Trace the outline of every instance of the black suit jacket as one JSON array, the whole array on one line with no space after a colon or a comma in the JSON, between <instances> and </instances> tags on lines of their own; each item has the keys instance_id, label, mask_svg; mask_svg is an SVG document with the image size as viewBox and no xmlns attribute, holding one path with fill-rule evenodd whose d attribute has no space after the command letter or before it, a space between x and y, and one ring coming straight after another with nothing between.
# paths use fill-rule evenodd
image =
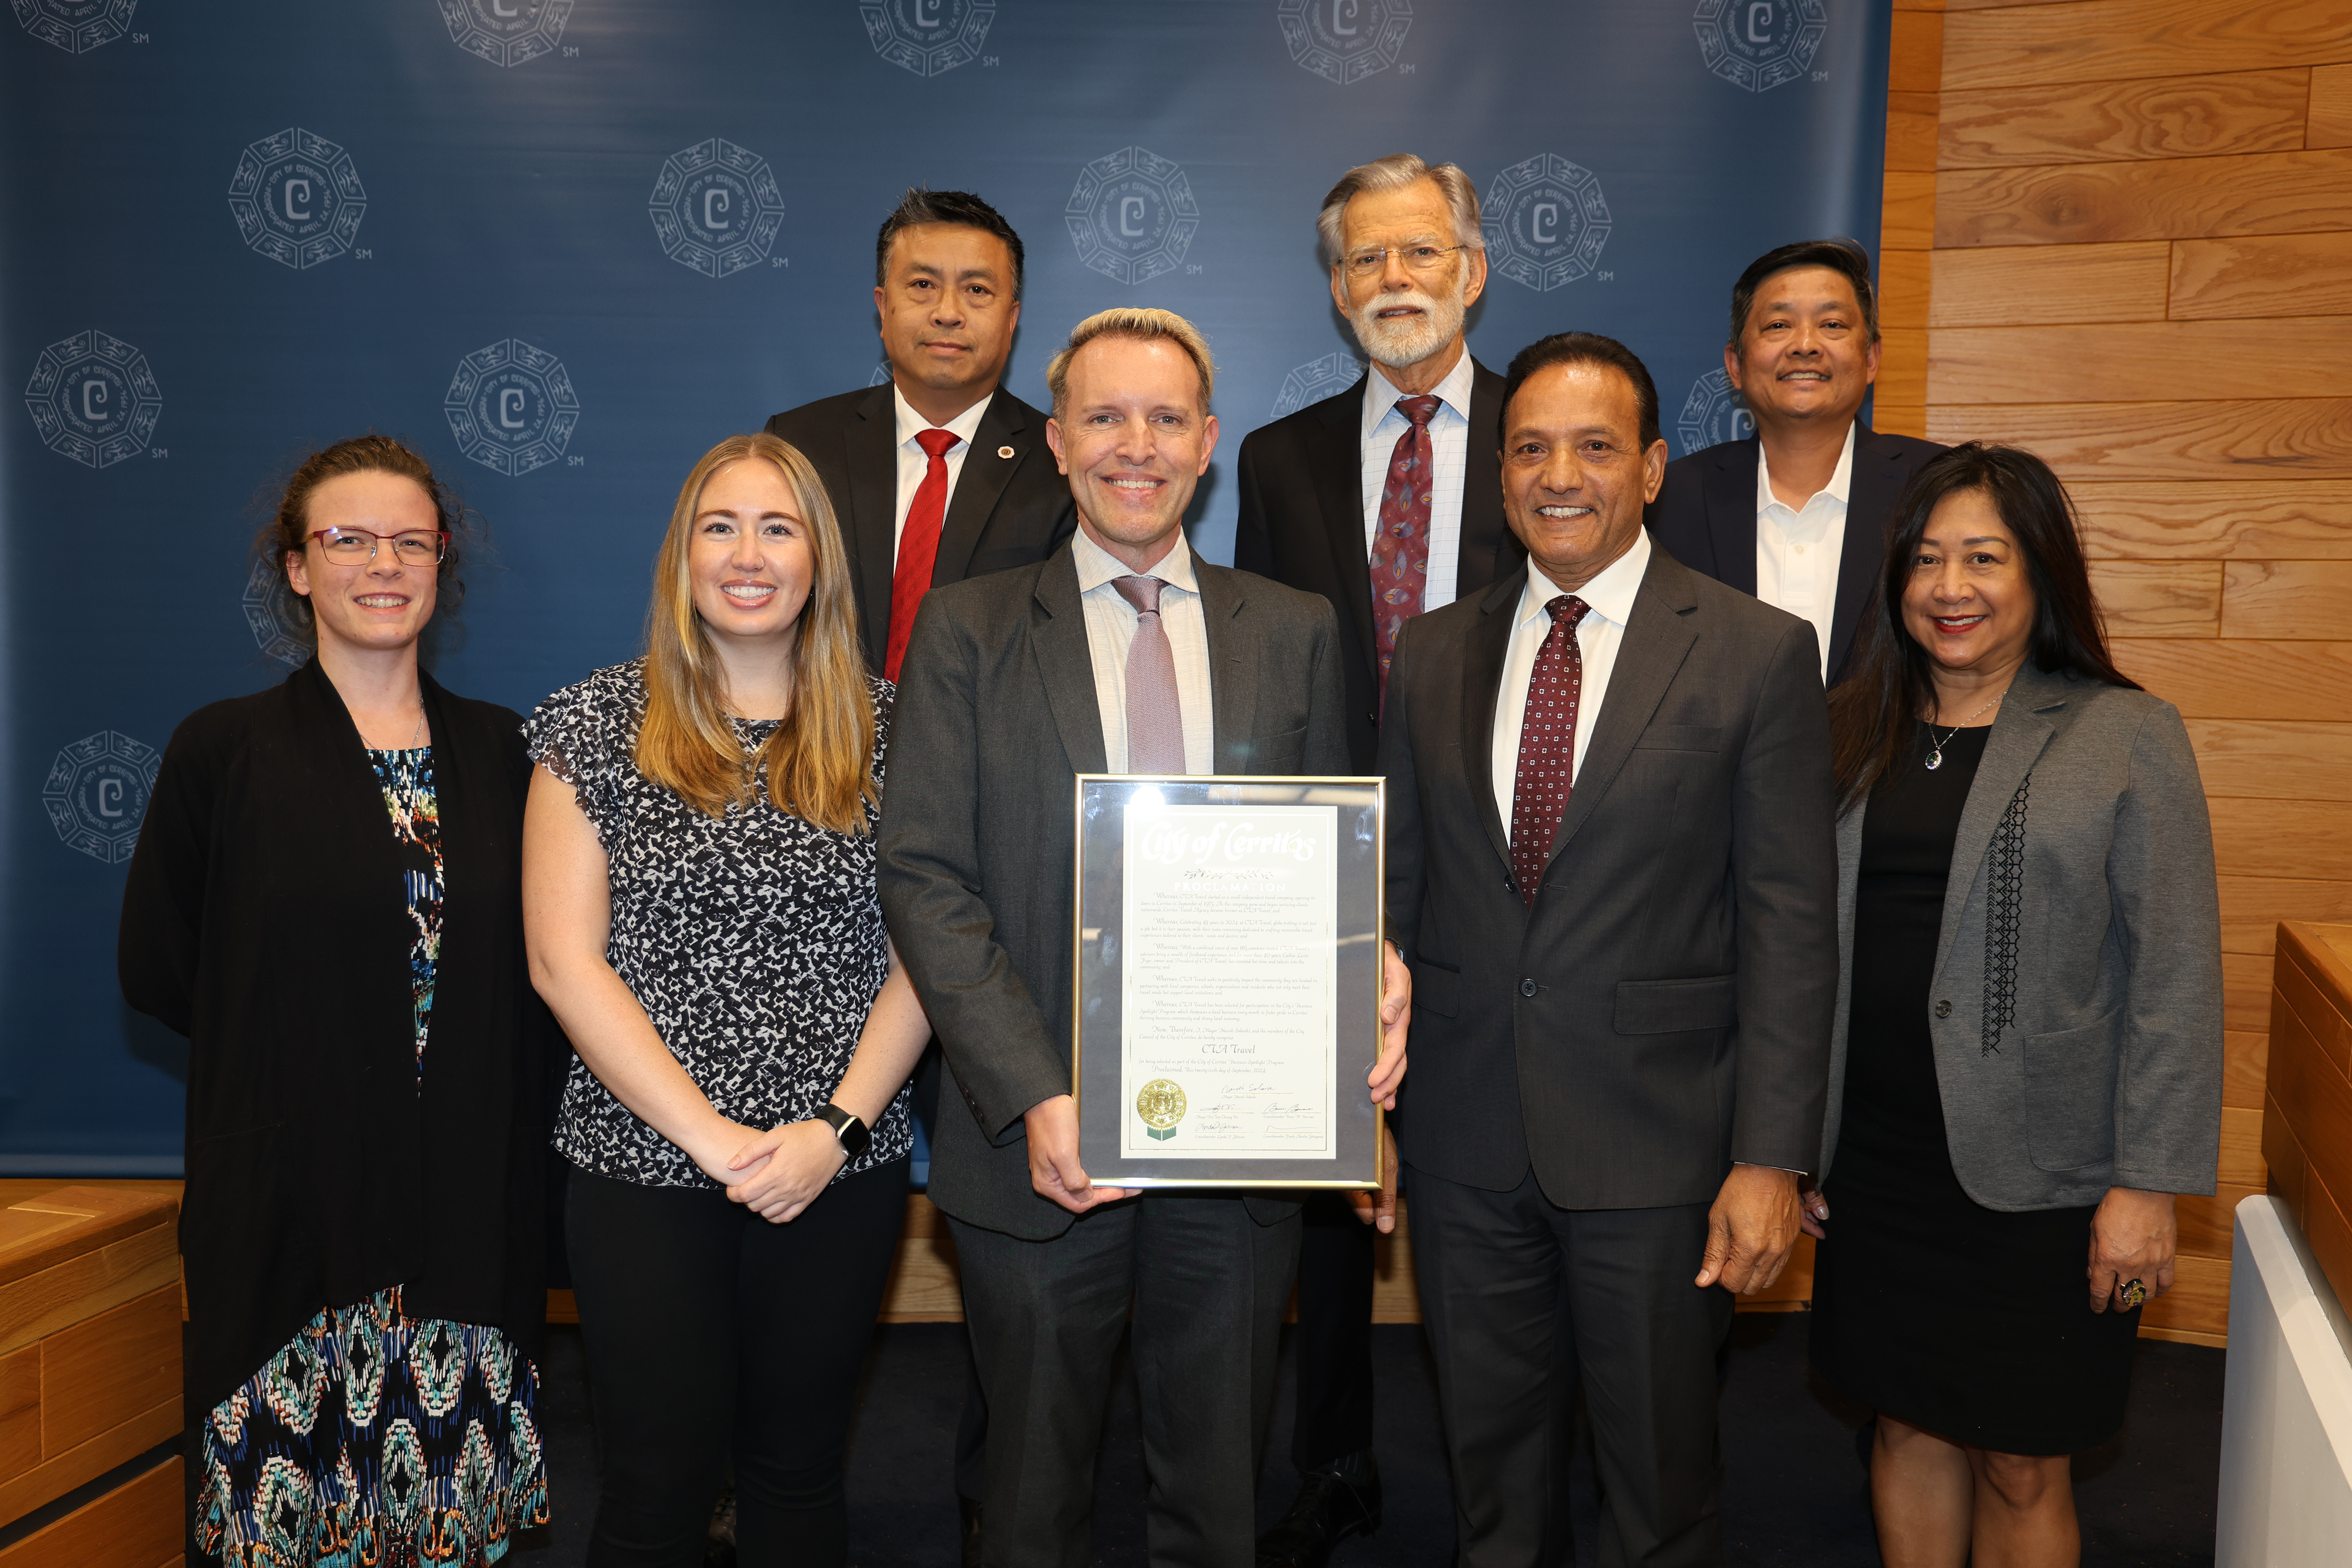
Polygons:
<instances>
[{"instance_id":1,"label":"black suit jacket","mask_svg":"<svg viewBox=\"0 0 2352 1568\"><path fill-rule=\"evenodd\" d=\"M1405 1163L1454 1183L1507 1192L1532 1169L1550 1203L1575 1209L1649 1207L1711 1202L1733 1161L1806 1170L1818 1159L1839 967L1830 731L1812 626L1700 576L1654 549L1532 910L1512 886L1507 827L1491 789L1490 742L1506 654L1525 573L1406 624L1392 666L1379 762L1388 780L1387 920L1412 970L1411 1116L1398 1121Z\"/></svg>"},{"instance_id":2,"label":"black suit jacket","mask_svg":"<svg viewBox=\"0 0 2352 1568\"><path fill-rule=\"evenodd\" d=\"M1379 691L1362 493L1361 420L1368 374L1348 390L1261 427L1244 438L1238 464L1239 503L1234 566L1328 599L1338 614L1347 679L1348 729L1350 765L1360 773L1371 772L1378 744ZM1525 560L1524 549L1506 523L1502 507L1498 431L1505 381L1475 361L1457 572L1457 596L1471 596Z\"/></svg>"},{"instance_id":3,"label":"black suit jacket","mask_svg":"<svg viewBox=\"0 0 2352 1568\"><path fill-rule=\"evenodd\" d=\"M1045 416L1000 386L980 423L949 501L932 577L933 587L1041 561L1076 530L1073 497L1045 439ZM898 521L895 409L891 384L887 384L809 403L770 418L765 429L799 448L815 466L835 510L852 570L863 647L870 671L882 674L888 640Z\"/></svg>"},{"instance_id":4,"label":"black suit jacket","mask_svg":"<svg viewBox=\"0 0 2352 1568\"><path fill-rule=\"evenodd\" d=\"M929 1193L944 1211L972 1225L1034 1240L1060 1236L1076 1217L1031 1189L1023 1116L1034 1104L1071 1090L1075 775L1106 771L1107 752L1076 565L1066 545L1043 563L933 591L918 616L898 692L878 847L877 879L884 912L970 1115L951 1114L944 1093L933 1148ZM1196 559L1212 668L1214 765L1218 773L1328 774L1346 771L1335 624L1322 600ZM1263 1224L1297 1212L1295 1202L1253 1195L1248 1202Z\"/></svg>"},{"instance_id":5,"label":"black suit jacket","mask_svg":"<svg viewBox=\"0 0 2352 1568\"><path fill-rule=\"evenodd\" d=\"M1659 498L1649 510L1647 521L1655 540L1690 568L1752 596L1756 592L1756 492L1759 439L1751 437L1708 447L1670 463ZM1883 574L1885 528L1906 483L1930 458L1946 448L1933 442L1877 432L1859 422L1828 654L1828 685L1845 679L1857 629Z\"/></svg>"}]
</instances>

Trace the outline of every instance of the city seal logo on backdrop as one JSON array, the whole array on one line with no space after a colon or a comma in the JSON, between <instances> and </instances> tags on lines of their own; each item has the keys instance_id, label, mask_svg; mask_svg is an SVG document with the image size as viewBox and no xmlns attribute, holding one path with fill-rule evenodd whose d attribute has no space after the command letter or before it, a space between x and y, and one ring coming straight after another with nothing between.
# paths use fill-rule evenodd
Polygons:
<instances>
[{"instance_id":1,"label":"city seal logo on backdrop","mask_svg":"<svg viewBox=\"0 0 2352 1568\"><path fill-rule=\"evenodd\" d=\"M1080 259L1088 268L1123 283L1140 283L1179 269L1197 228L1199 214L1181 167L1139 147L1129 147L1087 163L1065 208L1066 221Z\"/></svg>"},{"instance_id":2,"label":"city seal logo on backdrop","mask_svg":"<svg viewBox=\"0 0 2352 1568\"><path fill-rule=\"evenodd\" d=\"M272 553L255 559L241 597L241 607L256 644L265 657L297 668L309 659L313 649L292 632L290 603L293 595L280 561Z\"/></svg>"},{"instance_id":3,"label":"city seal logo on backdrop","mask_svg":"<svg viewBox=\"0 0 2352 1568\"><path fill-rule=\"evenodd\" d=\"M1718 367L1699 377L1694 384L1676 418L1676 431L1684 456L1725 442L1746 439L1756 435L1754 421L1739 394L1730 386L1726 372Z\"/></svg>"},{"instance_id":4,"label":"city seal logo on backdrop","mask_svg":"<svg viewBox=\"0 0 2352 1568\"><path fill-rule=\"evenodd\" d=\"M444 415L465 456L504 475L518 476L560 462L578 420L580 405L565 367L555 356L518 339L508 339L468 354L460 362L444 401Z\"/></svg>"},{"instance_id":5,"label":"city seal logo on backdrop","mask_svg":"<svg viewBox=\"0 0 2352 1568\"><path fill-rule=\"evenodd\" d=\"M350 156L340 145L294 126L247 145L239 158L227 196L241 237L255 252L297 270L342 256L351 248L366 209L366 196Z\"/></svg>"},{"instance_id":6,"label":"city seal logo on backdrop","mask_svg":"<svg viewBox=\"0 0 2352 1568\"><path fill-rule=\"evenodd\" d=\"M44 807L59 839L70 847L109 865L131 858L162 758L157 749L114 731L101 731L65 747L57 755L41 790Z\"/></svg>"},{"instance_id":7,"label":"city seal logo on backdrop","mask_svg":"<svg viewBox=\"0 0 2352 1568\"><path fill-rule=\"evenodd\" d=\"M41 351L25 393L26 405L42 441L49 449L95 468L103 468L145 452L162 410L160 391L145 355L137 348L94 329L51 344Z\"/></svg>"},{"instance_id":8,"label":"city seal logo on backdrop","mask_svg":"<svg viewBox=\"0 0 2352 1568\"><path fill-rule=\"evenodd\" d=\"M859 0L858 8L872 47L878 57L919 77L936 76L977 59L997 9L992 0Z\"/></svg>"},{"instance_id":9,"label":"city seal logo on backdrop","mask_svg":"<svg viewBox=\"0 0 2352 1568\"><path fill-rule=\"evenodd\" d=\"M1612 220L1596 174L1558 154L1540 154L1497 174L1486 196L1481 226L1491 272L1541 293L1591 275L1612 228Z\"/></svg>"},{"instance_id":10,"label":"city seal logo on backdrop","mask_svg":"<svg viewBox=\"0 0 2352 1568\"><path fill-rule=\"evenodd\" d=\"M1286 374L1270 416L1277 419L1351 388L1367 372L1366 363L1345 352L1336 352L1296 367Z\"/></svg>"},{"instance_id":11,"label":"city seal logo on backdrop","mask_svg":"<svg viewBox=\"0 0 2352 1568\"><path fill-rule=\"evenodd\" d=\"M1411 0L1277 0L1277 22L1294 63L1334 83L1346 86L1392 67L1412 21Z\"/></svg>"},{"instance_id":12,"label":"city seal logo on backdrop","mask_svg":"<svg viewBox=\"0 0 2352 1568\"><path fill-rule=\"evenodd\" d=\"M126 35L139 0L11 0L15 15L24 31L67 52L76 54L97 48Z\"/></svg>"},{"instance_id":13,"label":"city seal logo on backdrop","mask_svg":"<svg viewBox=\"0 0 2352 1568\"><path fill-rule=\"evenodd\" d=\"M1760 92L1805 76L1827 31L1825 0L1700 0L1693 21L1704 60L1710 72L1752 92Z\"/></svg>"},{"instance_id":14,"label":"city seal logo on backdrop","mask_svg":"<svg viewBox=\"0 0 2352 1568\"><path fill-rule=\"evenodd\" d=\"M438 6L452 39L461 49L496 65L509 68L556 51L575 0L438 0Z\"/></svg>"},{"instance_id":15,"label":"city seal logo on backdrop","mask_svg":"<svg viewBox=\"0 0 2352 1568\"><path fill-rule=\"evenodd\" d=\"M665 256L715 279L754 266L767 259L782 220L783 201L767 160L721 138L711 138L666 158L649 200L648 212Z\"/></svg>"}]
</instances>

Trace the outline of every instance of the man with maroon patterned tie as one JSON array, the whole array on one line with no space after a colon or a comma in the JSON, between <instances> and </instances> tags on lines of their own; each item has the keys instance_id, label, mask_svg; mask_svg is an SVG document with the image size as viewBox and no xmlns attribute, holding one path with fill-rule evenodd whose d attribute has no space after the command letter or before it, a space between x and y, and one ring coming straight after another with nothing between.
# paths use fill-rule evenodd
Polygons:
<instances>
[{"instance_id":1,"label":"man with maroon patterned tie","mask_svg":"<svg viewBox=\"0 0 2352 1568\"><path fill-rule=\"evenodd\" d=\"M1797 1233L1797 1181L1819 1152L1838 964L1831 742L1813 626L1688 570L1648 539L1642 521L1666 464L1654 383L1637 357L1608 337L1565 332L1532 344L1511 363L1499 432L1506 515L1529 552L1526 569L1403 626L1390 673L1379 763L1389 783L1387 919L1412 972L1412 1104L1401 1127L1415 1265L1453 1473L1462 1568L1568 1562L1565 1417L1582 1382L1603 1500L1598 1563L1666 1567L1721 1563L1716 1360L1738 1292L1757 1292L1776 1279Z\"/></svg>"},{"instance_id":2,"label":"man with maroon patterned tie","mask_svg":"<svg viewBox=\"0 0 2352 1568\"><path fill-rule=\"evenodd\" d=\"M1328 598L1339 616L1346 674L1350 766L1360 774L1373 772L1382 689L1397 631L1409 618L1480 589L1517 564L1523 552L1505 524L1492 434L1501 406L1502 379L1468 354L1464 324L1486 279L1476 188L1461 168L1397 153L1347 172L1326 197L1318 222L1333 298L1372 364L1351 388L1251 432L1241 447L1235 566ZM1382 1492L1372 1450L1371 1307L1374 1236L1345 1201L1329 1196L1308 1202L1297 1294L1297 1410L1291 1456L1302 1482L1291 1512L1261 1540L1259 1568L1320 1568L1338 1539L1379 1526Z\"/></svg>"}]
</instances>

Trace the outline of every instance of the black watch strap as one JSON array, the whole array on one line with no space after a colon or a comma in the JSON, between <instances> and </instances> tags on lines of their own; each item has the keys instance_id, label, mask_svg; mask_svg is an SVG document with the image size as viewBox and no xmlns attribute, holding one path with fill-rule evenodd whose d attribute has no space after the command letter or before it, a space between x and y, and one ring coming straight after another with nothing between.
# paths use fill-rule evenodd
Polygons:
<instances>
[{"instance_id":1,"label":"black watch strap","mask_svg":"<svg viewBox=\"0 0 2352 1568\"><path fill-rule=\"evenodd\" d=\"M814 1112L814 1117L826 1122L831 1128L848 1159L854 1161L865 1152L870 1142L870 1131L861 1120L828 1101Z\"/></svg>"}]
</instances>

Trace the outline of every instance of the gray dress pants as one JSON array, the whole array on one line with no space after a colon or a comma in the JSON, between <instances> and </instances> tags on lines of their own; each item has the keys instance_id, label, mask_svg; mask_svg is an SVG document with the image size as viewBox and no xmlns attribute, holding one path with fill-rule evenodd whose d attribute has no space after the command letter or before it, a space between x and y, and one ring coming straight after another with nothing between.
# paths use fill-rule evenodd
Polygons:
<instances>
[{"instance_id":1,"label":"gray dress pants","mask_svg":"<svg viewBox=\"0 0 2352 1568\"><path fill-rule=\"evenodd\" d=\"M1044 1242L1021 1239L951 1219L971 1344L989 1415L982 1496L984 1559L989 1568L1081 1568L1091 1560L1089 1517L1116 1350L1130 1321L1149 1486L1147 1535L1151 1568L1250 1568L1254 1558L1255 1485L1275 1398L1278 1333L1300 1247L1300 1219L1258 1225L1238 1194L1154 1193L1082 1215L1063 1236Z\"/></svg>"}]
</instances>

